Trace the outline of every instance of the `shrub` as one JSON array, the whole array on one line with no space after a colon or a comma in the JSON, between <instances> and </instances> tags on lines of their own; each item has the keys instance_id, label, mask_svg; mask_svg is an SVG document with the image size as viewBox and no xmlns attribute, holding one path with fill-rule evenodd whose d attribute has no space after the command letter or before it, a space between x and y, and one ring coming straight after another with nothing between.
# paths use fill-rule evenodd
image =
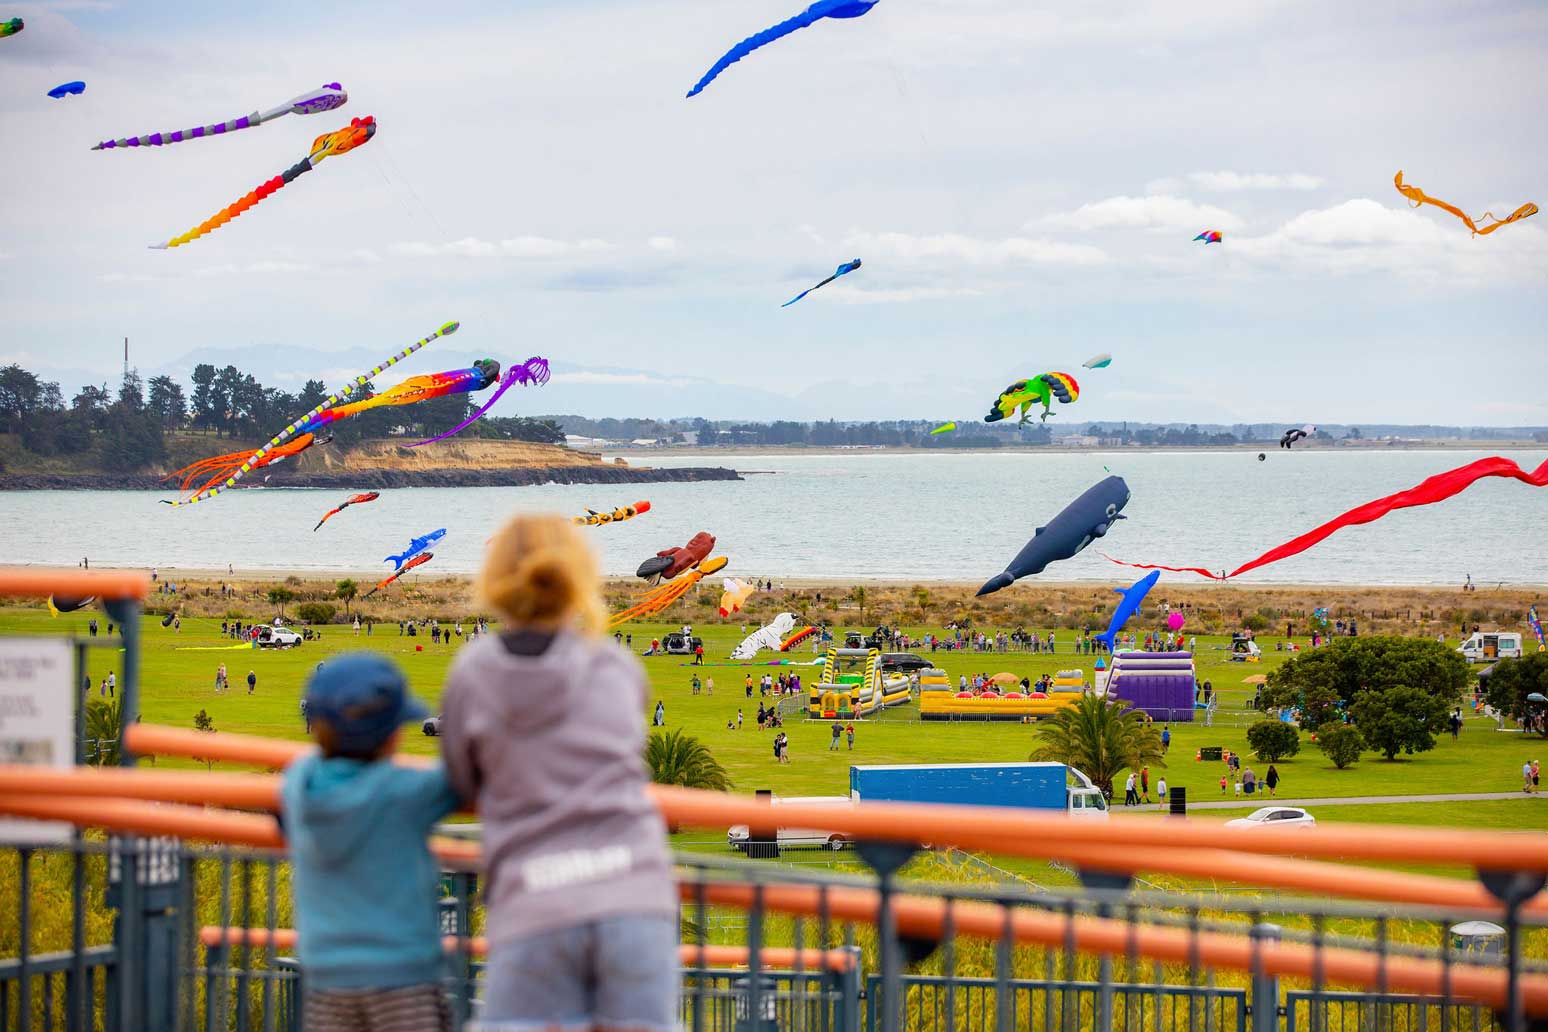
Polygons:
<instances>
[{"instance_id":1,"label":"shrub","mask_svg":"<svg viewBox=\"0 0 1548 1032\"><path fill-rule=\"evenodd\" d=\"M337 612L336 607L328 603L316 602L309 602L299 605L296 609L296 615L303 622L311 624L327 624L332 622Z\"/></svg>"},{"instance_id":2,"label":"shrub","mask_svg":"<svg viewBox=\"0 0 1548 1032\"><path fill-rule=\"evenodd\" d=\"M295 599L295 593L287 587L277 585L267 590L267 599L271 604L280 605Z\"/></svg>"},{"instance_id":3,"label":"shrub","mask_svg":"<svg viewBox=\"0 0 1548 1032\"><path fill-rule=\"evenodd\" d=\"M1300 749L1299 733L1296 727L1278 720L1262 720L1252 725L1246 733L1249 746L1260 760L1272 763L1295 755Z\"/></svg>"},{"instance_id":4,"label":"shrub","mask_svg":"<svg viewBox=\"0 0 1548 1032\"><path fill-rule=\"evenodd\" d=\"M1242 624L1245 629L1255 632L1261 632L1267 630L1270 625L1268 619L1259 613L1254 613L1247 616L1242 620Z\"/></svg>"},{"instance_id":5,"label":"shrub","mask_svg":"<svg viewBox=\"0 0 1548 1032\"><path fill-rule=\"evenodd\" d=\"M1318 746L1336 768L1343 769L1357 761L1366 746L1365 740L1357 726L1340 724L1326 728L1318 733Z\"/></svg>"}]
</instances>

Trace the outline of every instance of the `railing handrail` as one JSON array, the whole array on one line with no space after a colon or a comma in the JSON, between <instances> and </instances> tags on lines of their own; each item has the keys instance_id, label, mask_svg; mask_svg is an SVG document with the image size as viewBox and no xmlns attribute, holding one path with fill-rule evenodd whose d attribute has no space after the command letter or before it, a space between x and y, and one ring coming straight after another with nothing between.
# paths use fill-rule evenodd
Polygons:
<instances>
[{"instance_id":1,"label":"railing handrail","mask_svg":"<svg viewBox=\"0 0 1548 1032\"><path fill-rule=\"evenodd\" d=\"M9 568L0 570L0 597L47 597L53 595L144 601L150 594L150 578L141 570L72 570Z\"/></svg>"}]
</instances>

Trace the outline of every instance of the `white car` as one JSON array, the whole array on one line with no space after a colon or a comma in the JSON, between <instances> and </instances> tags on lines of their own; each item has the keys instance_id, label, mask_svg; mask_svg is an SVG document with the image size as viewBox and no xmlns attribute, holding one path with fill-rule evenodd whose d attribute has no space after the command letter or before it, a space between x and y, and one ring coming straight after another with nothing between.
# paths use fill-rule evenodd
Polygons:
<instances>
[{"instance_id":1,"label":"white car","mask_svg":"<svg viewBox=\"0 0 1548 1032\"><path fill-rule=\"evenodd\" d=\"M300 646L303 640L301 634L288 628L268 625L259 625L256 645L260 648L288 648Z\"/></svg>"},{"instance_id":2,"label":"white car","mask_svg":"<svg viewBox=\"0 0 1548 1032\"><path fill-rule=\"evenodd\" d=\"M812 847L840 850L850 843L849 838L845 834L815 829L778 827L777 841L779 848ZM805 798L771 799L771 805L777 808L781 803L842 806L848 807L853 805L849 797L803 797ZM746 850L749 833L747 825L734 825L727 830L728 845L734 850Z\"/></svg>"},{"instance_id":3,"label":"white car","mask_svg":"<svg viewBox=\"0 0 1548 1032\"><path fill-rule=\"evenodd\" d=\"M1291 807L1270 806L1261 808L1248 816L1231 820L1225 823L1227 827L1246 827L1250 828L1267 827L1314 827L1316 823L1315 819L1303 809Z\"/></svg>"}]
</instances>

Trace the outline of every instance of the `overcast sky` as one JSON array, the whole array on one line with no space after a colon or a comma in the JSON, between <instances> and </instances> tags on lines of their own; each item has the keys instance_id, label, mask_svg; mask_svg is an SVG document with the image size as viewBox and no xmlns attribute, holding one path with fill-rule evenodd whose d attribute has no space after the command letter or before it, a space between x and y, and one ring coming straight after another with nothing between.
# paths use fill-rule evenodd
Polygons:
<instances>
[{"instance_id":1,"label":"overcast sky","mask_svg":"<svg viewBox=\"0 0 1548 1032\"><path fill-rule=\"evenodd\" d=\"M1548 214L1479 238L1437 208L1410 210L1391 184L1394 173L1475 214L1548 201L1542 104L1548 93L1548 6L1539 2L1276 0L883 0L863 19L821 22L743 60L692 101L683 94L730 44L798 11L803 0L589 0L432 3L74 2L7 5L28 27L0 44L0 359L56 372L67 388L116 375L126 334L140 368L161 368L198 349L284 350L285 363L335 373L340 350L387 354L457 317L464 329L403 372L547 354L570 386L605 385L588 415L696 415L670 408L674 376L717 383L750 419L827 416L953 417L984 408L1008 381L1052 369L1074 371L1083 386L1077 419L1548 424ZM319 168L214 234L173 251L145 247L187 229L306 155L311 138L369 113L381 124L374 141ZM346 108L166 148L92 153L98 139L195 126L247 114L334 79L351 94ZM865 267L786 310L779 304L857 255ZM1111 369L1088 373L1079 363L1101 350L1116 355ZM48 88L78 77L85 94L52 101ZM1220 246L1192 242L1206 228L1225 232Z\"/></svg>"}]
</instances>

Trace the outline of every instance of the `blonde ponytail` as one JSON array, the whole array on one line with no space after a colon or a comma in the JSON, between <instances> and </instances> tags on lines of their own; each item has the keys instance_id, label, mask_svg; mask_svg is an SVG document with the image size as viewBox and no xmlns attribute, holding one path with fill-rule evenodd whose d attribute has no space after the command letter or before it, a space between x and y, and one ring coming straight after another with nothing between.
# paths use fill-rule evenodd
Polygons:
<instances>
[{"instance_id":1,"label":"blonde ponytail","mask_svg":"<svg viewBox=\"0 0 1548 1032\"><path fill-rule=\"evenodd\" d=\"M588 544L567 518L551 514L523 514L513 517L491 538L475 587L479 598L501 614L510 626L549 629L571 627L591 636L601 634L606 618L600 594L597 564Z\"/></svg>"}]
</instances>

